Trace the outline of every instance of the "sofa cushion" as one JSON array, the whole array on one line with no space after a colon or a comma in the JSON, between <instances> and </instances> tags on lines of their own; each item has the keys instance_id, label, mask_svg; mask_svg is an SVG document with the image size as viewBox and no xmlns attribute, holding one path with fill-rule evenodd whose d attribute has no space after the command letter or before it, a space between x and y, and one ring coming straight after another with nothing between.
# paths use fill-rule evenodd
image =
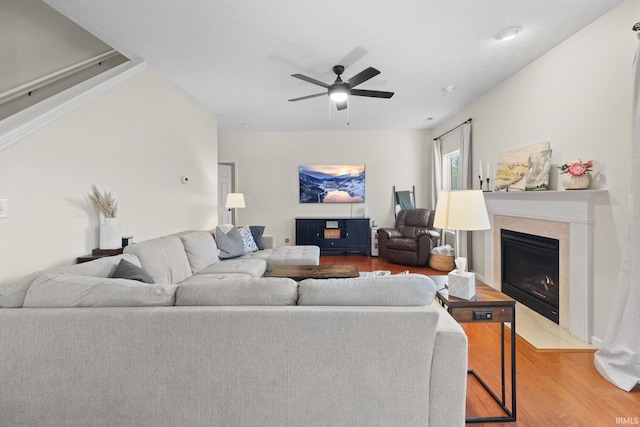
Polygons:
<instances>
[{"instance_id":1,"label":"sofa cushion","mask_svg":"<svg viewBox=\"0 0 640 427\"><path fill-rule=\"evenodd\" d=\"M263 226L249 226L251 233L255 243L259 250L261 250L265 249L262 239L264 233L265 227Z\"/></svg>"},{"instance_id":2,"label":"sofa cushion","mask_svg":"<svg viewBox=\"0 0 640 427\"><path fill-rule=\"evenodd\" d=\"M89 276L110 277L121 260L124 259L135 265L140 266L140 262L136 256L131 254L123 254L110 257L104 257L92 261L79 264L58 267L50 269L38 271L15 281L0 286L0 308L13 308L22 307L26 293L31 283L37 278L46 273L69 273L78 275Z\"/></svg>"},{"instance_id":3,"label":"sofa cushion","mask_svg":"<svg viewBox=\"0 0 640 427\"><path fill-rule=\"evenodd\" d=\"M267 278L255 279L220 280L209 280L205 283L193 283L186 285L180 285L176 293L176 305L196 306L201 305L209 306L220 305L234 306L243 305L265 305L269 306L296 305L297 297L297 284L294 280L285 278ZM193 280L197 280L198 276L194 276Z\"/></svg>"},{"instance_id":4,"label":"sofa cushion","mask_svg":"<svg viewBox=\"0 0 640 427\"><path fill-rule=\"evenodd\" d=\"M181 240L177 235L169 235L126 246L123 252L135 254L140 261L141 266L153 279L155 283L168 284L177 284L192 275L191 267Z\"/></svg>"},{"instance_id":5,"label":"sofa cushion","mask_svg":"<svg viewBox=\"0 0 640 427\"><path fill-rule=\"evenodd\" d=\"M120 307L169 306L174 305L177 286L173 285L148 285L135 280L86 276L70 274L49 273L36 278L29 287L24 302L24 307Z\"/></svg>"},{"instance_id":6,"label":"sofa cushion","mask_svg":"<svg viewBox=\"0 0 640 427\"><path fill-rule=\"evenodd\" d=\"M154 282L150 275L147 273L140 267L132 263L122 259L111 276L113 278L118 278L132 280L136 280L142 282L142 283L153 284Z\"/></svg>"},{"instance_id":7,"label":"sofa cushion","mask_svg":"<svg viewBox=\"0 0 640 427\"><path fill-rule=\"evenodd\" d=\"M215 239L219 250L219 257L222 259L226 259L244 255L245 252L242 237L239 230L234 227L225 233L222 228L216 227Z\"/></svg>"},{"instance_id":8,"label":"sofa cushion","mask_svg":"<svg viewBox=\"0 0 640 427\"><path fill-rule=\"evenodd\" d=\"M241 257L241 258L228 259L217 263L215 263L201 270L198 274L214 274L237 273L243 273L247 274L251 277L258 278L263 276L267 267L267 262L262 259L254 259Z\"/></svg>"},{"instance_id":9,"label":"sofa cushion","mask_svg":"<svg viewBox=\"0 0 640 427\"><path fill-rule=\"evenodd\" d=\"M217 245L212 233L207 231L194 231L178 235L182 242L193 274L197 273L204 268L219 261Z\"/></svg>"},{"instance_id":10,"label":"sofa cushion","mask_svg":"<svg viewBox=\"0 0 640 427\"><path fill-rule=\"evenodd\" d=\"M418 274L404 274L379 277L362 277L350 279L307 279L300 282L298 289L298 305L379 306L427 306L432 304L436 290L436 285L429 277Z\"/></svg>"},{"instance_id":11,"label":"sofa cushion","mask_svg":"<svg viewBox=\"0 0 640 427\"><path fill-rule=\"evenodd\" d=\"M392 249L416 252L418 248L418 244L416 239L412 238L396 238L388 240L386 245L388 249Z\"/></svg>"},{"instance_id":12,"label":"sofa cushion","mask_svg":"<svg viewBox=\"0 0 640 427\"><path fill-rule=\"evenodd\" d=\"M255 277L249 274L240 272L234 273L215 273L201 274L194 275L188 278L184 281L179 284L181 286L196 283L207 283L211 281L227 279L250 279Z\"/></svg>"}]
</instances>

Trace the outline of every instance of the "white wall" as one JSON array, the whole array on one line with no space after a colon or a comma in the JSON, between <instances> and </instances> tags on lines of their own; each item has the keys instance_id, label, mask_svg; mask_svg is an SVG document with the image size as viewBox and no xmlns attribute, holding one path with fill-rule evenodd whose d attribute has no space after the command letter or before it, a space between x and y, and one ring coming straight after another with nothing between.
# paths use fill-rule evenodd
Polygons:
<instances>
[{"instance_id":1,"label":"white wall","mask_svg":"<svg viewBox=\"0 0 640 427\"><path fill-rule=\"evenodd\" d=\"M290 238L289 244L295 244L295 217L351 216L362 217L366 205L370 217L380 226L390 226L394 223L392 186L396 186L398 190L409 190L415 184L418 207L428 207L429 168L424 165L430 163L431 132L427 131L388 132L220 132L218 156L221 162L235 161L237 165L237 191L245 193L247 208L238 210L237 224L266 225L265 233L275 235L278 245L286 245L285 238ZM306 164L364 164L366 168L366 204L299 204L298 166Z\"/></svg>"},{"instance_id":2,"label":"white wall","mask_svg":"<svg viewBox=\"0 0 640 427\"><path fill-rule=\"evenodd\" d=\"M89 253L98 246L99 213L87 196L93 182L102 190L110 190L119 203L119 219L125 234L130 234L138 241L186 229L209 229L217 224L217 125L215 113L155 73L146 70L80 106L0 152L0 197L9 201L9 218L0 220L0 282L16 278L39 269L74 263L76 257ZM190 178L189 185L181 184L180 178L184 175Z\"/></svg>"},{"instance_id":3,"label":"white wall","mask_svg":"<svg viewBox=\"0 0 640 427\"><path fill-rule=\"evenodd\" d=\"M472 116L472 145L474 176L478 175L478 159L492 161L495 172L495 162L500 152L516 147L549 140L553 151L553 164L557 165L577 158L595 160L595 186L608 189L608 193L595 205L593 319L593 342L597 345L604 336L616 288L622 253L625 249L629 218L628 209L631 132L632 66L637 38L631 28L640 18L640 1L628 0L623 3L528 66L434 129L435 135ZM482 269L482 233L474 233L473 254L476 268ZM554 167L552 171L551 186L558 184L558 171Z\"/></svg>"}]
</instances>

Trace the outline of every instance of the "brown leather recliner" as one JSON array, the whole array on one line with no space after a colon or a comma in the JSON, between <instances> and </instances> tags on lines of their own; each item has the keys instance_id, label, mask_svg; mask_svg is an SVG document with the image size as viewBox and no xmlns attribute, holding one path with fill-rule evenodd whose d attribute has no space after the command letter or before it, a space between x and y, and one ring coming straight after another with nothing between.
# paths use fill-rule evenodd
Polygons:
<instances>
[{"instance_id":1,"label":"brown leather recliner","mask_svg":"<svg viewBox=\"0 0 640 427\"><path fill-rule=\"evenodd\" d=\"M395 228L378 228L379 255L386 261L399 264L415 266L427 266L431 250L435 246L440 235L433 227L435 211L428 209L411 209L398 212Z\"/></svg>"}]
</instances>

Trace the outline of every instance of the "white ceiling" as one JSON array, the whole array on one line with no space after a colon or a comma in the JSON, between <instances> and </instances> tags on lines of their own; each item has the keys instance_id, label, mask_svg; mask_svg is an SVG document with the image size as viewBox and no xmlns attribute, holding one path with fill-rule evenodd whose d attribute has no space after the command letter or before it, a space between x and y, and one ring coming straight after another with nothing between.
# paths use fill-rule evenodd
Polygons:
<instances>
[{"instance_id":1,"label":"white ceiling","mask_svg":"<svg viewBox=\"0 0 640 427\"><path fill-rule=\"evenodd\" d=\"M616 0L291 0L43 0L129 58L147 60L150 67L217 112L219 130L269 130L273 131L338 130L402 130L431 128L504 80L621 2ZM330 84L336 79L331 69L337 63L345 66L345 79L372 65L382 73L357 88L396 92L392 99L351 97L348 110L338 112L324 96L293 103L286 100L321 92L321 87L293 78L290 74L299 73ZM521 34L509 43L494 39L497 32L512 26L523 27ZM448 94L441 89L451 84L457 88Z\"/></svg>"}]
</instances>

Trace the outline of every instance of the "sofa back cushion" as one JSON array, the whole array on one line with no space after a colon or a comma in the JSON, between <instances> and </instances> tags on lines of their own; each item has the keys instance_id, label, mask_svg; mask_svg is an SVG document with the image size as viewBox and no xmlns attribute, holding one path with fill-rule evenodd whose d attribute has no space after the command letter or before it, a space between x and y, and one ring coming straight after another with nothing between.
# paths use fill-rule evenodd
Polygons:
<instances>
[{"instance_id":1,"label":"sofa back cushion","mask_svg":"<svg viewBox=\"0 0 640 427\"><path fill-rule=\"evenodd\" d=\"M190 279L188 285L178 286L175 305L180 306L250 306L254 305L271 306L296 305L298 284L294 280L286 278L235 279L217 280L204 276L195 276Z\"/></svg>"},{"instance_id":2,"label":"sofa back cushion","mask_svg":"<svg viewBox=\"0 0 640 427\"><path fill-rule=\"evenodd\" d=\"M207 231L193 231L178 235L183 245L193 274L197 273L203 269L219 261L217 245L212 233Z\"/></svg>"},{"instance_id":3,"label":"sofa back cushion","mask_svg":"<svg viewBox=\"0 0 640 427\"><path fill-rule=\"evenodd\" d=\"M58 267L36 272L10 283L4 285L0 285L0 308L13 308L22 307L28 289L31 283L37 278L47 273L73 274L84 276L111 277L116 268L121 260L125 260L137 266L140 266L140 262L136 256L131 254L124 254L115 256L100 258L92 261L79 264Z\"/></svg>"},{"instance_id":4,"label":"sofa back cushion","mask_svg":"<svg viewBox=\"0 0 640 427\"><path fill-rule=\"evenodd\" d=\"M133 244L125 247L124 252L136 255L140 261L141 266L153 279L156 284L176 284L192 275L191 268L181 239L176 235L169 235Z\"/></svg>"},{"instance_id":5,"label":"sofa back cushion","mask_svg":"<svg viewBox=\"0 0 640 427\"><path fill-rule=\"evenodd\" d=\"M379 277L364 277L349 279L307 279L300 282L298 289L298 305L351 306L430 306L435 298L436 285L429 277L418 274L403 274Z\"/></svg>"},{"instance_id":6,"label":"sofa back cushion","mask_svg":"<svg viewBox=\"0 0 640 427\"><path fill-rule=\"evenodd\" d=\"M134 307L157 306L174 306L177 285L152 285L133 280L85 276L70 274L49 273L40 276L33 281L29 287L22 307L28 308L55 307Z\"/></svg>"}]
</instances>

